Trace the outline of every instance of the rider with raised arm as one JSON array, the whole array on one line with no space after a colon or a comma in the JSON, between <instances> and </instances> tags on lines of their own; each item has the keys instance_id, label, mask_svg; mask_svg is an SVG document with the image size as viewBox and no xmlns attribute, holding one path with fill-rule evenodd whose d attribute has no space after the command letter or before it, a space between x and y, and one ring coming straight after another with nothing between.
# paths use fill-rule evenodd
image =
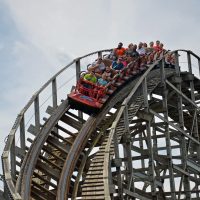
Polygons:
<instances>
[{"instance_id":1,"label":"rider with raised arm","mask_svg":"<svg viewBox=\"0 0 200 200\"><path fill-rule=\"evenodd\" d=\"M96 61L92 63L92 65L88 67L88 70L89 72L94 71L94 72L97 77L101 77L102 74L106 67L101 57L99 57Z\"/></svg>"}]
</instances>

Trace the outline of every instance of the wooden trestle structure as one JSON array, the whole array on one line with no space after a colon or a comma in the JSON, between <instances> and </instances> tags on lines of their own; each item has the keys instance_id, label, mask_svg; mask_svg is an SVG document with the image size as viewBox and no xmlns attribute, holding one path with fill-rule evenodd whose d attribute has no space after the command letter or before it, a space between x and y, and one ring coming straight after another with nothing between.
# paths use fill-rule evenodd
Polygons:
<instances>
[{"instance_id":1,"label":"wooden trestle structure","mask_svg":"<svg viewBox=\"0 0 200 200\"><path fill-rule=\"evenodd\" d=\"M16 121L7 139L2 158L4 178L4 194L6 199L25 200L33 199L37 200L96 199L135 199L147 200L178 199L196 200L200 198L200 111L200 81L198 72L200 68L200 58L191 51L183 50L173 51L176 59L175 68L166 68L163 56L149 67L147 71L127 84L120 90L114 94L98 114L89 116L77 111L72 110L68 104L67 93L60 99L58 82L59 76L74 66L74 76L78 78L81 70L81 63L84 59L105 54L108 50L102 50L76 59L61 70L44 85L31 99L17 117ZM50 90L51 102L45 109L48 114L42 113L42 101L40 104L40 97L49 86ZM26 114L31 108L33 112L32 123L27 127L27 121ZM184 64L180 62L182 56L188 61ZM160 67L154 69L155 64Z\"/></svg>"}]
</instances>

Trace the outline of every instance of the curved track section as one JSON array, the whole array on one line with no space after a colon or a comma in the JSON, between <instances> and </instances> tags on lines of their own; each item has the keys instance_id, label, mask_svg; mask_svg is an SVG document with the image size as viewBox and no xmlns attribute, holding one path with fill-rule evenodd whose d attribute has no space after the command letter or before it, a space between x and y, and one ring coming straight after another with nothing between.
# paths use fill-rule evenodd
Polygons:
<instances>
[{"instance_id":1,"label":"curved track section","mask_svg":"<svg viewBox=\"0 0 200 200\"><path fill-rule=\"evenodd\" d=\"M70 107L67 100L62 101L61 105L57 105L56 75L48 83L52 83L53 105L47 107L48 118L44 118L45 122L41 126L38 95L43 89L35 95L19 116L8 138L2 158L3 162L5 189L8 194L8 199L27 199L50 200L56 199L60 200L69 199L141 199L145 200L156 199L199 199L200 150L199 133L199 102L200 80L194 76L192 58L197 59L197 63L200 67L200 58L190 51L179 50L174 52L176 60L175 68L166 68L163 56L149 67L145 73L133 80L114 95L105 106L100 113L88 117L79 112L74 112ZM24 112L29 106L30 102L34 102L35 118L35 124L30 126L29 130L35 138L27 137L31 145L27 146L25 141ZM183 72L180 71L178 52L187 54L187 71ZM20 129L20 148L15 143L16 129ZM80 61L82 57L73 61L77 70L77 78L80 71ZM152 70L156 65L160 68ZM96 54L101 55L101 50Z\"/></svg>"},{"instance_id":2,"label":"curved track section","mask_svg":"<svg viewBox=\"0 0 200 200\"><path fill-rule=\"evenodd\" d=\"M143 81L140 79L142 87L138 90L143 94L137 94L137 85L123 103L112 125L109 137L105 139L103 144L100 150L93 159L93 164L88 171L85 182L82 185L82 193L81 195L83 199L172 199L199 199L199 193L199 134L198 132L200 123L197 113L199 109L199 87L200 81L192 75L190 65L190 59L188 54L188 60L189 72L179 72L178 58L176 61L176 70L164 69L164 63L160 69L152 72L145 77ZM102 163L101 167L95 168L95 164L97 161Z\"/></svg>"}]
</instances>

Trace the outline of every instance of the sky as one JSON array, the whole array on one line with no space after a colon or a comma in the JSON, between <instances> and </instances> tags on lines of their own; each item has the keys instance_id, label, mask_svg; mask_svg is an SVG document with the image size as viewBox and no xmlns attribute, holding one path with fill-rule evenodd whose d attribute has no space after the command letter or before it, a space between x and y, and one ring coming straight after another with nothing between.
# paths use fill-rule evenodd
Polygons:
<instances>
[{"instance_id":1,"label":"sky","mask_svg":"<svg viewBox=\"0 0 200 200\"><path fill-rule=\"evenodd\" d=\"M4 147L4 139L8 135L17 115L25 105L33 94L52 76L59 70L75 58L97 50L112 48L116 47L119 42L123 42L126 47L130 42L134 43L155 41L158 39L164 43L166 49L189 49L200 55L199 43L200 27L200 0L145 0L83 0L36 0L32 1L28 0L0 0L0 61L1 65L0 78L1 82L0 87L0 137L1 135L0 147L1 155ZM2 173L1 166L0 173Z\"/></svg>"}]
</instances>

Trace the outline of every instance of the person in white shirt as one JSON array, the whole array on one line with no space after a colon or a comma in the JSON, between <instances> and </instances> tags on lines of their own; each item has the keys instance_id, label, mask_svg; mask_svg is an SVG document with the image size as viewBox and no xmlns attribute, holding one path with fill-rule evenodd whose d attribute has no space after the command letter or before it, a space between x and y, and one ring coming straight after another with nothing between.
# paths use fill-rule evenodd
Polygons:
<instances>
[{"instance_id":1,"label":"person in white shirt","mask_svg":"<svg viewBox=\"0 0 200 200\"><path fill-rule=\"evenodd\" d=\"M94 71L96 76L99 77L101 77L102 73L104 72L106 67L101 57L99 57L96 61L91 64L92 65L88 67L88 71L91 72L89 71Z\"/></svg>"},{"instance_id":2,"label":"person in white shirt","mask_svg":"<svg viewBox=\"0 0 200 200\"><path fill-rule=\"evenodd\" d=\"M138 51L139 55L145 55L146 51L144 47L143 48L143 43L141 41L138 46L137 53Z\"/></svg>"}]
</instances>

